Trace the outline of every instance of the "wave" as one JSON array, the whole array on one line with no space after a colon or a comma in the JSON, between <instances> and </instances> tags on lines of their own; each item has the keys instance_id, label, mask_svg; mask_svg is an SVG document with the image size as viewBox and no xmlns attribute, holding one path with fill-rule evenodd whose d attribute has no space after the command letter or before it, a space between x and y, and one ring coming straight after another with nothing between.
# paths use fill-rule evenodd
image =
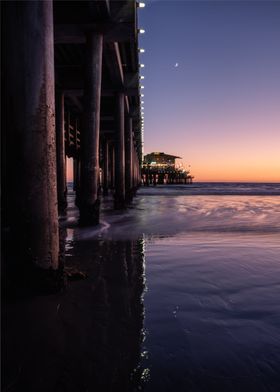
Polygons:
<instances>
[{"instance_id":1,"label":"wave","mask_svg":"<svg viewBox=\"0 0 280 392\"><path fill-rule=\"evenodd\" d=\"M76 238L87 240L92 238L115 239L132 239L143 235L152 236L172 236L181 233L213 233L233 233L242 235L246 233L257 234L280 234L280 196L270 196L261 197L253 196L197 196L178 195L167 197L161 194L154 198L140 193L134 200L133 207L120 213L112 210L104 210L101 214L101 225L91 228L75 228ZM70 229L70 223L68 219L68 226Z\"/></svg>"},{"instance_id":2,"label":"wave","mask_svg":"<svg viewBox=\"0 0 280 392\"><path fill-rule=\"evenodd\" d=\"M280 183L231 183L221 182L219 183L198 183L186 185L161 185L145 187L141 187L139 191L141 195L147 195L151 196L156 195L178 195L182 194L187 195L234 195L269 196L280 195Z\"/></svg>"}]
</instances>

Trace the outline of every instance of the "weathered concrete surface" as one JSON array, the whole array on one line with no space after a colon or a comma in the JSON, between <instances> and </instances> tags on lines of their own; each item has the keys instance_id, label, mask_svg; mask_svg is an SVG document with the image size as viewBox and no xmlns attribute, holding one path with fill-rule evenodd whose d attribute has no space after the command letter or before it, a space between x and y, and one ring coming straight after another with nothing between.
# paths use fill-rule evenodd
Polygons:
<instances>
[{"instance_id":1,"label":"weathered concrete surface","mask_svg":"<svg viewBox=\"0 0 280 392\"><path fill-rule=\"evenodd\" d=\"M103 142L103 195L106 196L108 195L109 179L109 149L108 140L105 138Z\"/></svg>"},{"instance_id":2,"label":"weathered concrete surface","mask_svg":"<svg viewBox=\"0 0 280 392\"><path fill-rule=\"evenodd\" d=\"M63 92L57 92L56 95L56 128L56 140L57 162L57 186L58 208L58 212L63 212L67 206L67 202L66 195L67 191L66 182L66 160L65 153L64 120L64 96Z\"/></svg>"},{"instance_id":3,"label":"weathered concrete surface","mask_svg":"<svg viewBox=\"0 0 280 392\"><path fill-rule=\"evenodd\" d=\"M137 390L141 383L141 376L143 369L140 365L141 344L143 337L143 291L144 287L143 266L143 249L140 241L81 241L81 243L75 242L70 254L66 258L67 267L78 267L88 278L69 283L66 291L54 295L15 299L6 303L3 313L5 320L3 331L3 364L2 375L3 391L23 392L77 392L94 391L129 392Z\"/></svg>"},{"instance_id":4,"label":"weathered concrete surface","mask_svg":"<svg viewBox=\"0 0 280 392\"><path fill-rule=\"evenodd\" d=\"M85 74L84 97L84 115L83 130L81 144L81 188L79 197L80 221L83 224L99 224L99 208L100 204L98 192L99 190L99 149L100 127L100 108L101 90L102 68L103 37L101 33L90 32L87 34Z\"/></svg>"},{"instance_id":5,"label":"weathered concrete surface","mask_svg":"<svg viewBox=\"0 0 280 392\"><path fill-rule=\"evenodd\" d=\"M124 107L124 93L119 93L116 97L116 116L117 120L116 141L115 164L115 208L118 209L124 208L125 204L125 130Z\"/></svg>"},{"instance_id":6,"label":"weathered concrete surface","mask_svg":"<svg viewBox=\"0 0 280 392\"><path fill-rule=\"evenodd\" d=\"M132 133L132 118L128 116L126 117L125 138L125 192L126 200L129 201L131 200L133 195L132 192L132 150L133 146Z\"/></svg>"},{"instance_id":7,"label":"weathered concrete surface","mask_svg":"<svg viewBox=\"0 0 280 392\"><path fill-rule=\"evenodd\" d=\"M52 1L20 2L4 2L3 7L3 34L5 38L3 48L3 100L4 110L3 131L4 135L3 140L5 153L3 167L6 198L4 202L6 212L5 220L8 243L5 257L11 270L16 265L17 274L25 273L34 267L39 270L57 270L59 266L59 244L56 175L55 111L54 92L53 16Z\"/></svg>"}]
</instances>

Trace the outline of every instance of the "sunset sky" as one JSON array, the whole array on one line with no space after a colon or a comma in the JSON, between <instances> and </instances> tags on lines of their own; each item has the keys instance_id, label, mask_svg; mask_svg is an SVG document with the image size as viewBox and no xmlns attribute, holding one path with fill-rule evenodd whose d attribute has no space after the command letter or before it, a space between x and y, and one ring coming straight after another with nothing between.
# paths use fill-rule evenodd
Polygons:
<instances>
[{"instance_id":1,"label":"sunset sky","mask_svg":"<svg viewBox=\"0 0 280 392\"><path fill-rule=\"evenodd\" d=\"M140 55L145 66L142 73L145 77L144 84L145 129L144 144L145 153L160 151L181 156L185 165L191 165L191 172L197 181L265 181L280 182L280 1L194 1L158 0L145 2L147 7L138 10L139 26L146 31L140 37L140 46L145 49L145 53Z\"/></svg>"}]
</instances>

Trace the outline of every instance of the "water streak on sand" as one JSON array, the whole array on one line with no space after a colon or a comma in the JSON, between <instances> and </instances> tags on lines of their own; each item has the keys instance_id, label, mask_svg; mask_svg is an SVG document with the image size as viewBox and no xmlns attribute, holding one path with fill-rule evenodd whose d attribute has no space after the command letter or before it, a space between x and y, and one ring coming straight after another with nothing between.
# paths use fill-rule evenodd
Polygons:
<instances>
[{"instance_id":1,"label":"water streak on sand","mask_svg":"<svg viewBox=\"0 0 280 392\"><path fill-rule=\"evenodd\" d=\"M96 240L109 247L142 238L143 271L146 288L143 293L145 306L144 315L142 354L137 370L141 375L138 387L148 391L224 391L241 392L251 390L255 392L278 391L280 383L280 309L278 300L280 289L280 267L279 263L280 245L280 184L195 184L191 186L181 186L141 188L131 207L121 213L112 210L110 199L104 200L101 224L96 228L80 228L74 222L77 216L75 208L70 209L70 215L65 221L68 232L69 254L77 253L77 245L88 250Z\"/></svg>"}]
</instances>

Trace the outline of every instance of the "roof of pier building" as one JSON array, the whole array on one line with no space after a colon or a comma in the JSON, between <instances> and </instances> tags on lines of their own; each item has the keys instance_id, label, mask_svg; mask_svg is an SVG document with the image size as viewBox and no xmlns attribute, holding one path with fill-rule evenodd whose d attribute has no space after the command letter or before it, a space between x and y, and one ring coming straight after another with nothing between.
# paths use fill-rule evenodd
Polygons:
<instances>
[{"instance_id":1,"label":"roof of pier building","mask_svg":"<svg viewBox=\"0 0 280 392\"><path fill-rule=\"evenodd\" d=\"M131 116L133 120L133 134L134 142L140 160L142 156L141 121L141 101L139 81L140 77L139 68L138 28L137 17L137 4L136 0L63 1L54 0L54 5L55 79L57 91L63 91L65 99L66 110L69 110L68 123L69 127L68 142L68 157L75 153L79 147L81 128L81 117L83 110L83 98L86 37L88 32L103 32L103 50L102 73L100 132L101 138L114 139L117 126L116 105L116 94L122 91L125 95L125 111L127 116ZM74 127L79 127L78 132L74 132Z\"/></svg>"}]
</instances>

